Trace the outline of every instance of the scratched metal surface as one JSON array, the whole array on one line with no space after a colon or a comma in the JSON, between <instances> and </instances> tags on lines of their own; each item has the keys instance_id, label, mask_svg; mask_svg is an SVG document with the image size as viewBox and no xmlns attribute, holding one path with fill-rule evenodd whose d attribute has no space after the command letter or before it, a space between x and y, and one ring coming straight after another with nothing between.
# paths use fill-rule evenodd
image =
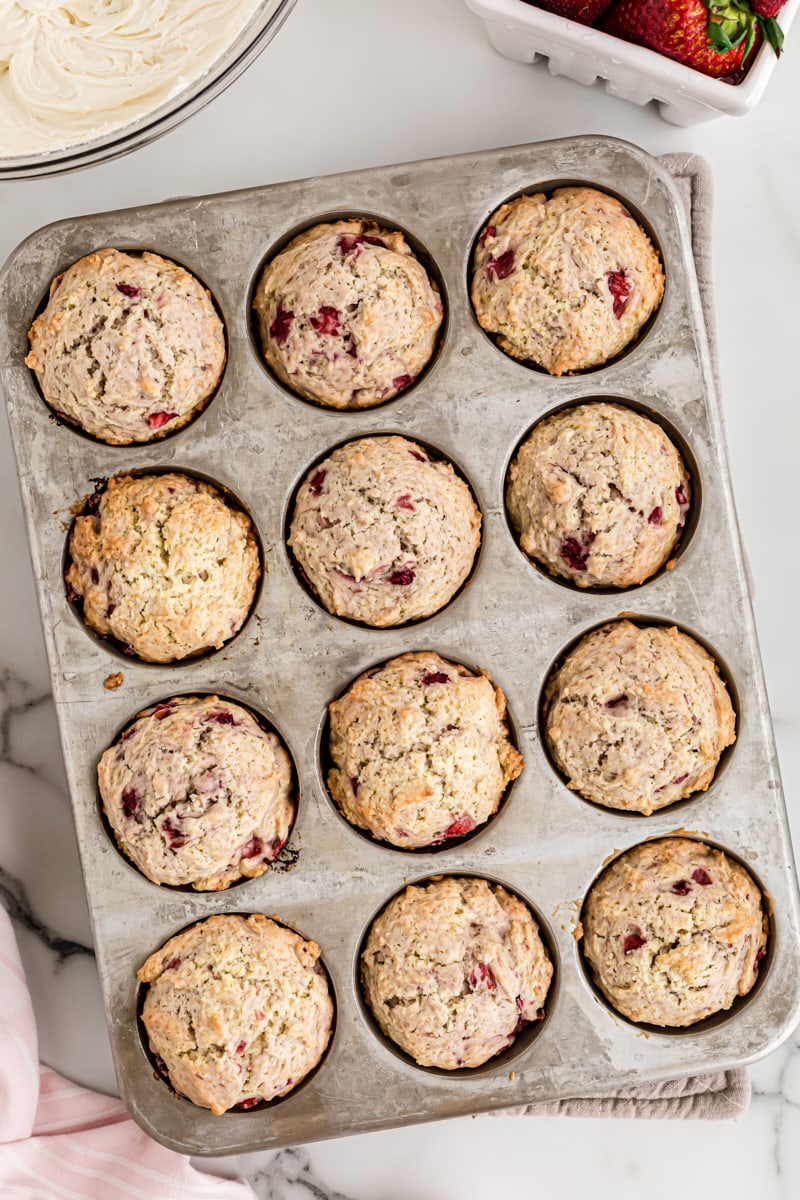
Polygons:
<instances>
[{"instance_id":1,"label":"scratched metal surface","mask_svg":"<svg viewBox=\"0 0 800 1200\"><path fill-rule=\"evenodd\" d=\"M0 284L0 359L119 1086L134 1117L155 1138L185 1153L231 1153L378 1129L746 1063L769 1051L791 1030L800 1008L798 901L790 841L685 216L668 175L643 151L614 139L587 137L369 170L58 222L34 234L11 255ZM283 733L298 770L302 798L290 846L299 852L298 864L219 894L199 895L160 889L138 874L112 846L98 817L95 770L100 754L129 717L154 699L210 689L253 704ZM69 507L92 489L91 479L141 467L187 468L230 487L253 514L263 543L267 573L254 618L226 648L208 658L169 668L122 660L87 634L65 599L62 559ZM329 1054L311 1080L268 1108L215 1117L170 1093L144 1053L137 1026L135 969L167 937L198 918L227 911L273 913L319 943L337 996L337 1024ZM318 743L328 701L364 668L406 650L427 649L488 670L505 692L527 766L497 819L469 842L434 853L403 854L366 841L343 822L324 792ZM105 448L52 421L23 362L27 329L52 276L84 253L106 245L153 250L180 261L209 285L228 325L229 361L219 394L197 422L159 445ZM579 633L624 611L678 624L706 641L726 667L738 700L738 740L707 794L648 818L600 810L569 792L549 764L538 735L537 706L541 685L554 659ZM356 982L358 947L371 918L405 882L445 871L486 875L526 897L541 917L556 958L556 980L545 1021L501 1058L477 1071L447 1074L419 1069L378 1038L360 1006ZM387 406L362 413L324 411L287 394L261 367L251 338L248 308L254 278L267 251L291 232L330 214L366 213L407 230L430 255L444 283L449 318L437 362L417 386ZM286 510L292 491L312 460L348 437L393 431L423 440L457 463L471 482L484 516L484 545L473 579L452 604L432 619L399 630L376 631L339 621L323 612L296 581L283 540ZM765 887L774 905L773 942L758 988L729 1015L680 1034L638 1030L609 1011L586 981L574 932L580 903L603 862L614 852L678 828L697 833L740 857ZM699 517L674 570L625 593L583 594L556 583L524 560L509 530L503 507L504 476L514 448L535 420L559 404L588 397L613 397L641 404L671 424L692 452ZM660 243L668 281L663 305L647 335L623 359L590 373L556 380L506 358L478 328L468 301L468 265L473 241L491 210L517 192L576 180L612 190L639 211ZM118 692L104 690L103 679L121 668L126 679Z\"/></svg>"}]
</instances>

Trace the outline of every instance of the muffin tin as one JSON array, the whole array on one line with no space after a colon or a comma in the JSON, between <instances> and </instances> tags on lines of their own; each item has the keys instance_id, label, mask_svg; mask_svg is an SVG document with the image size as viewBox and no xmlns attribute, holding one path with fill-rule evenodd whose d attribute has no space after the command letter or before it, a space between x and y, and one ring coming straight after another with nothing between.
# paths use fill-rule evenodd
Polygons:
<instances>
[{"instance_id":1,"label":"muffin tin","mask_svg":"<svg viewBox=\"0 0 800 1200\"><path fill-rule=\"evenodd\" d=\"M2 370L112 1045L121 1091L136 1121L156 1139L187 1154L236 1153L517 1105L748 1063L786 1038L800 1012L800 943L798 899L788 828L725 458L724 442L685 215L669 175L642 150L610 138L582 137L333 176L63 221L35 233L13 253L0 278ZM99 821L95 773L100 754L136 711L172 695L212 691L251 705L280 730L299 773L298 817L288 847L298 862L222 893L191 895L150 884L119 856ZM91 638L67 602L62 574L64 543L72 511L97 478L141 468L188 469L231 489L253 515L264 549L266 576L251 623L218 653L174 667L144 665ZM174 1095L152 1068L137 1023L136 968L176 931L212 913L253 911L274 915L319 943L337 1001L336 1031L326 1060L304 1087L269 1106L215 1117ZM319 753L327 703L367 667L414 648L486 668L505 693L526 767L496 819L466 842L432 853L405 854L366 840L340 820L325 792ZM24 363L27 330L53 275L93 248L152 249L185 265L209 285L227 323L230 360L218 395L195 423L154 446L105 447L52 420ZM586 630L634 609L639 618L676 623L711 647L734 686L739 734L727 766L706 794L647 818L597 809L567 790L551 767L538 736L537 704L550 665ZM557 977L542 1029L510 1062L502 1058L476 1072L432 1073L399 1058L366 1019L357 986L359 946L374 915L406 884L444 873L482 875L527 899L542 918ZM464 469L484 515L482 553L469 585L438 615L405 628L372 631L327 615L296 581L283 538L290 497L310 466L331 447L356 436L393 431L432 445ZM332 412L301 402L268 377L255 352L248 302L261 264L274 247L308 224L353 213L399 227L428 250L445 284L446 324L437 360L412 390L369 412ZM579 593L538 572L524 559L509 530L503 500L507 466L522 436L541 416L566 402L596 397L630 400L674 426L691 451L704 497L695 530L674 568L625 593ZM757 988L727 1016L680 1033L637 1029L613 1014L587 982L575 933L582 899L606 860L646 838L677 832L679 827L740 857L770 898L774 933ZM619 360L579 376L552 378L505 357L479 329L468 300L468 269L473 242L490 212L516 193L587 183L617 194L650 227L663 255L667 280L664 302L649 331ZM113 692L103 682L122 669L125 682Z\"/></svg>"}]
</instances>

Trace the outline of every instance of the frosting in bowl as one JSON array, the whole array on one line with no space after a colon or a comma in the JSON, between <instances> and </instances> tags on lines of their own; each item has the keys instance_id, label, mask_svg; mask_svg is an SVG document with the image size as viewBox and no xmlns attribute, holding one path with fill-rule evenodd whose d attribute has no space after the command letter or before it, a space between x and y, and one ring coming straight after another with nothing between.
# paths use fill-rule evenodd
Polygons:
<instances>
[{"instance_id":1,"label":"frosting in bowl","mask_svg":"<svg viewBox=\"0 0 800 1200\"><path fill-rule=\"evenodd\" d=\"M83 142L127 124L153 110L202 75L231 44L259 6L260 0L75 0L67 4L46 0L0 0L0 158L38 154Z\"/></svg>"}]
</instances>

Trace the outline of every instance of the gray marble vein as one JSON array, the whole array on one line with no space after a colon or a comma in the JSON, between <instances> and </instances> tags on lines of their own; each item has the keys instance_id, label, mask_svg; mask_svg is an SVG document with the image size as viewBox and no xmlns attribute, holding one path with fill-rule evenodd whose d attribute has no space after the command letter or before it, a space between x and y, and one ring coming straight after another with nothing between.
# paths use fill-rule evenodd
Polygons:
<instances>
[{"instance_id":1,"label":"gray marble vein","mask_svg":"<svg viewBox=\"0 0 800 1200\"><path fill-rule=\"evenodd\" d=\"M328 1188L313 1171L308 1153L303 1148L288 1148L279 1152L268 1166L252 1173L249 1179L260 1200L351 1200L345 1194Z\"/></svg>"},{"instance_id":2,"label":"gray marble vein","mask_svg":"<svg viewBox=\"0 0 800 1200\"><path fill-rule=\"evenodd\" d=\"M351 1200L350 1196L328 1187L318 1176L313 1169L308 1151L303 1147L289 1147L273 1154L262 1153L232 1157L218 1160L194 1159L193 1163L198 1169L223 1174L227 1177L235 1175L246 1178L260 1200Z\"/></svg>"},{"instance_id":3,"label":"gray marble vein","mask_svg":"<svg viewBox=\"0 0 800 1200\"><path fill-rule=\"evenodd\" d=\"M49 691L38 688L8 669L0 670L0 761L54 784L66 800L66 788L52 700ZM59 967L69 958L76 955L94 956L94 950L81 942L62 936L35 913L23 883L0 864L0 901L17 924L32 934L55 955L54 966Z\"/></svg>"},{"instance_id":4,"label":"gray marble vein","mask_svg":"<svg viewBox=\"0 0 800 1200\"><path fill-rule=\"evenodd\" d=\"M67 792L54 706L50 691L37 687L7 668L0 671L0 760L47 779L62 791L66 802Z\"/></svg>"},{"instance_id":5,"label":"gray marble vein","mask_svg":"<svg viewBox=\"0 0 800 1200\"><path fill-rule=\"evenodd\" d=\"M0 674L0 757L10 760L11 735L12 723L17 715L37 706L49 698L49 692L39 690L9 669L1 669Z\"/></svg>"},{"instance_id":6,"label":"gray marble vein","mask_svg":"<svg viewBox=\"0 0 800 1200\"><path fill-rule=\"evenodd\" d=\"M38 918L32 910L22 883L0 867L0 901L6 909L13 920L40 940L56 957L56 966L60 966L69 958L75 955L95 956L92 948L81 943L61 936Z\"/></svg>"}]
</instances>

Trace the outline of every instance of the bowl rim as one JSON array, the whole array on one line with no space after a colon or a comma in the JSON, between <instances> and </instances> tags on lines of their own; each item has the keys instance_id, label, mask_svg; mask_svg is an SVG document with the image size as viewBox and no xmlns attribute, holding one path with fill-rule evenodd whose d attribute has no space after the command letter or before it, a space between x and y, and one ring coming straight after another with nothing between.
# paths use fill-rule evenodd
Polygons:
<instances>
[{"instance_id":1,"label":"bowl rim","mask_svg":"<svg viewBox=\"0 0 800 1200\"><path fill-rule=\"evenodd\" d=\"M237 35L203 72L154 108L129 122L112 127L96 137L36 154L0 156L0 181L37 178L61 174L115 159L155 140L187 119L224 91L261 53L278 32L296 4L296 0L260 0Z\"/></svg>"}]
</instances>

